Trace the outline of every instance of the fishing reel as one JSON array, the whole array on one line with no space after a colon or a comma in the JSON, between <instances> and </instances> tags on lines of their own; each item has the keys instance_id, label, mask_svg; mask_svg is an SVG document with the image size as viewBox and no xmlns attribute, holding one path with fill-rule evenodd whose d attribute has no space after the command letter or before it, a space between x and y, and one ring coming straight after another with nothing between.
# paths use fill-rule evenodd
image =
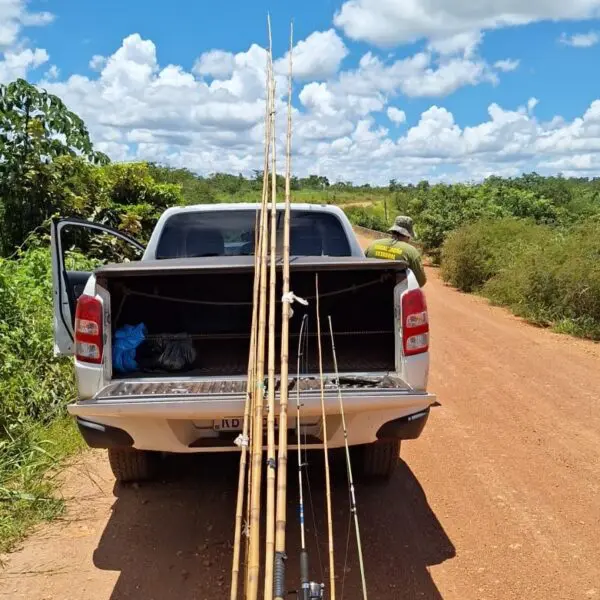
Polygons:
<instances>
[{"instance_id":1,"label":"fishing reel","mask_svg":"<svg viewBox=\"0 0 600 600\"><path fill-rule=\"evenodd\" d=\"M302 589L298 590L292 590L288 592L288 594L296 596L302 600L322 600L326 597L324 596L325 590L325 583L318 583L315 581L309 581L302 584Z\"/></svg>"},{"instance_id":2,"label":"fishing reel","mask_svg":"<svg viewBox=\"0 0 600 600\"><path fill-rule=\"evenodd\" d=\"M288 592L297 596L301 600L324 600L325 583L309 582L306 583L302 584L302 589L295 591Z\"/></svg>"},{"instance_id":3,"label":"fishing reel","mask_svg":"<svg viewBox=\"0 0 600 600\"><path fill-rule=\"evenodd\" d=\"M324 598L324 594L325 584L321 583L321 584L314 582L310 582L307 589L308 593L307 598L309 600L321 600Z\"/></svg>"}]
</instances>

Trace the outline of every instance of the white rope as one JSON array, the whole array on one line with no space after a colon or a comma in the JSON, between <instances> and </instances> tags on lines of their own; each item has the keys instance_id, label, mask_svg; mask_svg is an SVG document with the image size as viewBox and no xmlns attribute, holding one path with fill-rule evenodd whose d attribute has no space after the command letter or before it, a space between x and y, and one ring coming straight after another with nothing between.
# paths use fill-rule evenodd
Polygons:
<instances>
[{"instance_id":1,"label":"white rope","mask_svg":"<svg viewBox=\"0 0 600 600\"><path fill-rule=\"evenodd\" d=\"M305 306L308 306L309 302L306 299L296 296L292 290L282 295L281 302L283 303L287 303L290 305L289 314L289 320L294 316L294 312L291 305L296 301Z\"/></svg>"},{"instance_id":2,"label":"white rope","mask_svg":"<svg viewBox=\"0 0 600 600\"><path fill-rule=\"evenodd\" d=\"M282 295L281 303L287 303L292 304L296 301L305 306L308 306L309 302L306 299L296 296L293 291L290 291Z\"/></svg>"},{"instance_id":3,"label":"white rope","mask_svg":"<svg viewBox=\"0 0 600 600\"><path fill-rule=\"evenodd\" d=\"M249 438L247 435L239 434L237 438L234 440L234 444L239 447L248 447L249 445Z\"/></svg>"}]
</instances>

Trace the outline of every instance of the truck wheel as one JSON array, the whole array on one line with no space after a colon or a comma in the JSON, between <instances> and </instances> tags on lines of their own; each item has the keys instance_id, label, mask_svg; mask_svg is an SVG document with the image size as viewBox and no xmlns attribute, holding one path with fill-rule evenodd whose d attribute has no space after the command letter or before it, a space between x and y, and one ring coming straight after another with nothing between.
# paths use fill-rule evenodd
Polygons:
<instances>
[{"instance_id":1,"label":"truck wheel","mask_svg":"<svg viewBox=\"0 0 600 600\"><path fill-rule=\"evenodd\" d=\"M365 446L363 451L362 462L362 475L368 478L374 478L387 480L392 476L399 462L401 444L401 440L383 440Z\"/></svg>"},{"instance_id":2,"label":"truck wheel","mask_svg":"<svg viewBox=\"0 0 600 600\"><path fill-rule=\"evenodd\" d=\"M155 462L152 453L134 449L112 448L108 450L109 462L116 481L120 483L142 481L151 479L154 473Z\"/></svg>"}]
</instances>

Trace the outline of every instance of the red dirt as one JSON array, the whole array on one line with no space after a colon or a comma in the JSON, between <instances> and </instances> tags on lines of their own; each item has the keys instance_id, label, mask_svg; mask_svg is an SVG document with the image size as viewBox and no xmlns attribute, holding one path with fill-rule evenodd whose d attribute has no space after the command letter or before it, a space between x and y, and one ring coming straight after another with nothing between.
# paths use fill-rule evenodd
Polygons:
<instances>
[{"instance_id":1,"label":"red dirt","mask_svg":"<svg viewBox=\"0 0 600 600\"><path fill-rule=\"evenodd\" d=\"M444 286L430 268L427 292L432 324L432 367L430 388L437 393L442 406L434 409L423 437L402 447L404 462L391 483L384 487L359 487L357 492L367 563L370 600L404 599L561 600L600 598L600 346L532 327L476 297L463 295ZM64 493L69 499L66 519L39 529L18 551L7 557L0 581L0 598L15 600L188 600L228 598L232 528L237 477L235 457L177 459L168 463L161 483L115 489L103 452L88 452L66 471ZM348 516L347 491L343 483L334 490L338 593L340 599ZM326 563L325 508L318 477L312 476L322 557ZM346 575L345 599L353 600L361 597L353 543ZM293 503L289 515L289 583L296 573L297 528ZM313 546L311 555L315 576L319 578L318 555ZM290 497L293 502L296 488L290 477Z\"/></svg>"}]
</instances>

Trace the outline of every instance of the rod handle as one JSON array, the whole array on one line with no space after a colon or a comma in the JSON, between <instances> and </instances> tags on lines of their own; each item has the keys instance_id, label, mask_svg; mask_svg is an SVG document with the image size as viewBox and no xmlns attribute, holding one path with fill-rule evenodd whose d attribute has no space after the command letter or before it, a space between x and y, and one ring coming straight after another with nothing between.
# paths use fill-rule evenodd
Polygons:
<instances>
[{"instance_id":1,"label":"rod handle","mask_svg":"<svg viewBox=\"0 0 600 600\"><path fill-rule=\"evenodd\" d=\"M274 596L275 600L282 600L286 597L285 580L285 561L287 557L284 552L276 552L275 556L274 573Z\"/></svg>"},{"instance_id":2,"label":"rod handle","mask_svg":"<svg viewBox=\"0 0 600 600\"><path fill-rule=\"evenodd\" d=\"M310 600L310 587L309 568L308 553L306 549L302 549L300 552L300 579L301 587L299 595L300 600Z\"/></svg>"}]
</instances>

